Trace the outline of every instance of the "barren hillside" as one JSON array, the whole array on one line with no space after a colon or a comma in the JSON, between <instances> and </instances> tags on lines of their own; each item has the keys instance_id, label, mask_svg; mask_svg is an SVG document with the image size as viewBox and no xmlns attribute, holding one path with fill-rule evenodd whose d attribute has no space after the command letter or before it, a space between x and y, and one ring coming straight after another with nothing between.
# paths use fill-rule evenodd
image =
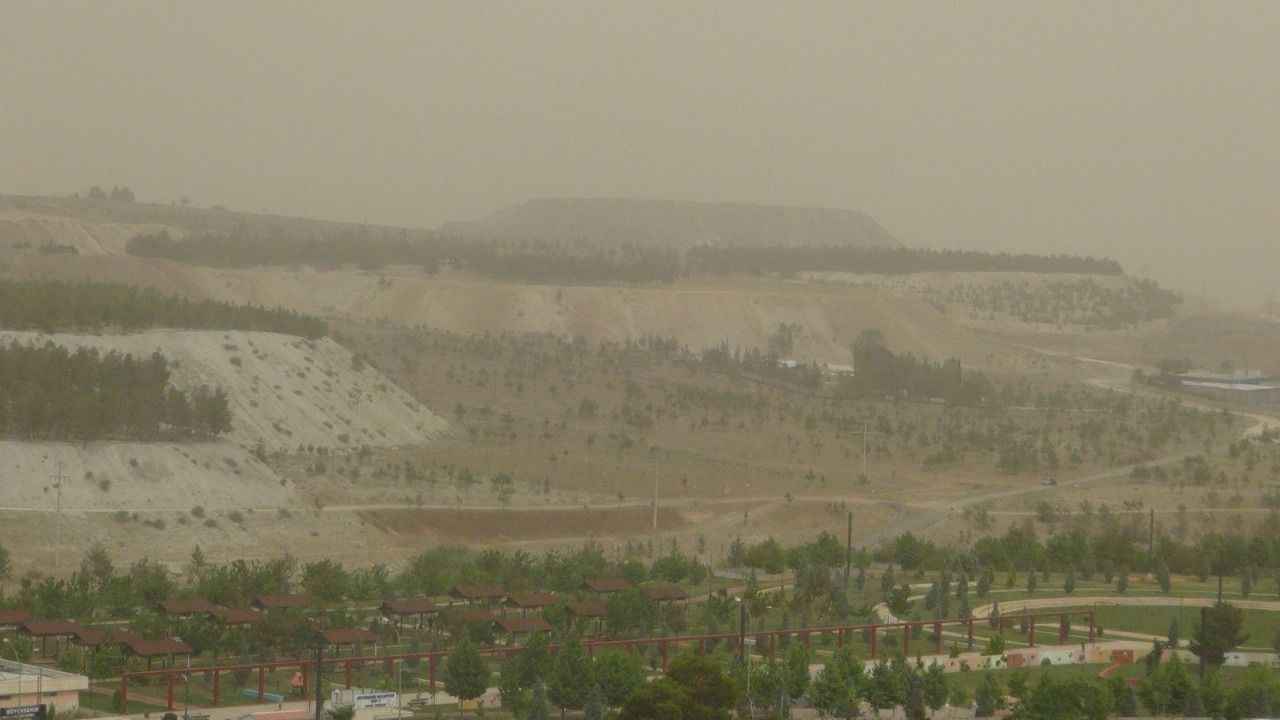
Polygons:
<instances>
[{"instance_id":1,"label":"barren hillside","mask_svg":"<svg viewBox=\"0 0 1280 720\"><path fill-rule=\"evenodd\" d=\"M184 390L204 385L221 387L228 393L232 414L232 431L226 441L247 449L261 443L268 449L293 449L303 444L326 447L383 446L425 443L445 433L446 423L374 369L354 358L352 353L328 338L315 341L269 333L193 331L158 331L116 336L29 333L2 331L0 342L53 343L73 348L85 346L143 357L157 351L173 362L173 384Z\"/></svg>"},{"instance_id":2,"label":"barren hillside","mask_svg":"<svg viewBox=\"0 0 1280 720\"><path fill-rule=\"evenodd\" d=\"M123 255L129 239L139 234L154 233L166 228L171 234L181 234L181 230L153 224L85 221L74 217L12 209L0 211L0 256L19 253L35 253L50 245L74 249L79 255Z\"/></svg>"}]
</instances>

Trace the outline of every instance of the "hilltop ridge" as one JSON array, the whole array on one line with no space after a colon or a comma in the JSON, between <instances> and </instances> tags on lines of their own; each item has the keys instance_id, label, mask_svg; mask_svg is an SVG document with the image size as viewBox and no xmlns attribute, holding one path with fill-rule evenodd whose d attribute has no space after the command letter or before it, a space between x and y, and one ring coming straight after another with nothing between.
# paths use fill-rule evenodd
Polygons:
<instances>
[{"instance_id":1,"label":"hilltop ridge","mask_svg":"<svg viewBox=\"0 0 1280 720\"><path fill-rule=\"evenodd\" d=\"M854 210L720 202L712 203L617 197L587 198L538 198L499 210L475 221L448 223L441 227L442 232L501 240L536 240L667 247L679 249L703 245L745 247L777 246L786 247L842 246L898 248L903 245L871 216Z\"/></svg>"}]
</instances>

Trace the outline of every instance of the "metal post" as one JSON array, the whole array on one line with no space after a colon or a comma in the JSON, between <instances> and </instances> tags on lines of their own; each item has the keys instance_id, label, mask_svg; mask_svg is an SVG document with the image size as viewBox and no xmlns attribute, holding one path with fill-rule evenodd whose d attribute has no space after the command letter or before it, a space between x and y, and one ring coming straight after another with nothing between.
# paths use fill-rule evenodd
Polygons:
<instances>
[{"instance_id":1,"label":"metal post","mask_svg":"<svg viewBox=\"0 0 1280 720\"><path fill-rule=\"evenodd\" d=\"M970 616L967 622L967 637L968 649L972 650L974 646L974 627L975 623L974 618Z\"/></svg>"},{"instance_id":2,"label":"metal post","mask_svg":"<svg viewBox=\"0 0 1280 720\"><path fill-rule=\"evenodd\" d=\"M661 660L661 665L663 673L666 673L668 668L668 646L667 641L664 639L659 642L659 648Z\"/></svg>"},{"instance_id":3,"label":"metal post","mask_svg":"<svg viewBox=\"0 0 1280 720\"><path fill-rule=\"evenodd\" d=\"M166 709L171 711L175 709L174 694L174 673L171 671L166 674L167 687L166 688Z\"/></svg>"},{"instance_id":4,"label":"metal post","mask_svg":"<svg viewBox=\"0 0 1280 720\"><path fill-rule=\"evenodd\" d=\"M434 694L436 687L436 671L438 655L433 654L428 657L428 670L429 688Z\"/></svg>"},{"instance_id":5,"label":"metal post","mask_svg":"<svg viewBox=\"0 0 1280 720\"><path fill-rule=\"evenodd\" d=\"M869 636L870 655L871 659L876 659L877 655L877 632L878 626L873 625L869 628L870 638Z\"/></svg>"},{"instance_id":6,"label":"metal post","mask_svg":"<svg viewBox=\"0 0 1280 720\"><path fill-rule=\"evenodd\" d=\"M740 601L739 626L739 660L745 660L745 633L747 618L747 610L745 601Z\"/></svg>"},{"instance_id":7,"label":"metal post","mask_svg":"<svg viewBox=\"0 0 1280 720\"><path fill-rule=\"evenodd\" d=\"M323 652L324 648L323 644L318 644L316 648L315 679L315 720L322 720L322 711L324 702L323 695Z\"/></svg>"},{"instance_id":8,"label":"metal post","mask_svg":"<svg viewBox=\"0 0 1280 720\"><path fill-rule=\"evenodd\" d=\"M1036 647L1036 624L1035 615L1030 615L1028 623L1028 643L1029 647Z\"/></svg>"},{"instance_id":9,"label":"metal post","mask_svg":"<svg viewBox=\"0 0 1280 720\"><path fill-rule=\"evenodd\" d=\"M128 708L128 699L129 677L128 673L122 673L121 678L120 693L121 691L121 702L124 707L124 710L127 714Z\"/></svg>"},{"instance_id":10,"label":"metal post","mask_svg":"<svg viewBox=\"0 0 1280 720\"><path fill-rule=\"evenodd\" d=\"M848 591L851 573L852 535L852 511L848 511L847 528L846 563L844 583L844 588L846 592Z\"/></svg>"},{"instance_id":11,"label":"metal post","mask_svg":"<svg viewBox=\"0 0 1280 720\"><path fill-rule=\"evenodd\" d=\"M217 669L213 670L212 705L216 708L220 703L220 677L221 671Z\"/></svg>"},{"instance_id":12,"label":"metal post","mask_svg":"<svg viewBox=\"0 0 1280 720\"><path fill-rule=\"evenodd\" d=\"M266 673L266 669L265 665L260 665L258 668L258 679L257 698L260 703L265 699Z\"/></svg>"},{"instance_id":13,"label":"metal post","mask_svg":"<svg viewBox=\"0 0 1280 720\"><path fill-rule=\"evenodd\" d=\"M352 687L352 662L348 660L344 663L345 685L348 689Z\"/></svg>"},{"instance_id":14,"label":"metal post","mask_svg":"<svg viewBox=\"0 0 1280 720\"><path fill-rule=\"evenodd\" d=\"M910 657L910 650L909 650L912 628L911 623L906 623L903 627L903 657Z\"/></svg>"},{"instance_id":15,"label":"metal post","mask_svg":"<svg viewBox=\"0 0 1280 720\"><path fill-rule=\"evenodd\" d=\"M1089 610L1088 613L1089 626L1088 631L1088 643L1093 644L1095 640L1095 615L1093 610Z\"/></svg>"},{"instance_id":16,"label":"metal post","mask_svg":"<svg viewBox=\"0 0 1280 720\"><path fill-rule=\"evenodd\" d=\"M942 655L944 651L943 644L942 622L934 622L934 631L936 638L936 654Z\"/></svg>"},{"instance_id":17,"label":"metal post","mask_svg":"<svg viewBox=\"0 0 1280 720\"><path fill-rule=\"evenodd\" d=\"M1065 613L1060 617L1059 638L1059 644L1066 644L1069 636L1070 622L1069 615Z\"/></svg>"}]
</instances>

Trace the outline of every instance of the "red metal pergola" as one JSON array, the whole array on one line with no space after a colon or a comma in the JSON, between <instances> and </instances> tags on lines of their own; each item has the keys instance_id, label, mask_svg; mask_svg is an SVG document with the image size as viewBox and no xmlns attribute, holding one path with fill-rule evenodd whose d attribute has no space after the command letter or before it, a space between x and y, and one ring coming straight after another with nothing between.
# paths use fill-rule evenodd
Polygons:
<instances>
[{"instance_id":1,"label":"red metal pergola","mask_svg":"<svg viewBox=\"0 0 1280 720\"><path fill-rule=\"evenodd\" d=\"M758 647L764 647L766 654L773 656L781 636L796 637L808 647L814 634L834 634L839 647L844 646L848 633L867 632L871 659L877 658L879 631L903 630L903 655L910 655L910 637L916 628L931 627L935 634L935 654L944 654L943 628L947 626L964 626L969 643L973 643L976 618L852 625L844 625L760 631L751 633ZM663 672L668 668L669 647L697 644L699 654L706 654L708 642L724 642L738 650L739 632L722 633L609 640L588 640L583 643L586 653L591 656L599 649L622 648L633 652L642 647L654 646L658 648ZM212 698L214 707L221 701L221 675L226 672L257 670L257 698L262 702L266 693L266 676L269 671L297 668L303 676L303 696L309 696L309 686L315 661L300 658L281 661L191 668L191 672L212 673ZM364 663L388 663L426 660L428 687L435 691L438 664L450 651L433 651L381 656L336 658L323 661L322 665L343 667L345 685L351 686L353 669ZM1095 640L1095 617L1092 609L1037 613L1022 613L999 618L999 626L1027 621L1027 644L1035 647L1036 619L1058 619L1058 643L1066 645L1073 617L1088 618L1088 642ZM186 673L185 669L168 669L122 673L120 684L121 701L127 707L130 678L165 677L167 709L175 709L175 686L177 678ZM522 651L522 645L480 649L482 655L508 657ZM552 644L548 650L555 651L557 646Z\"/></svg>"}]
</instances>

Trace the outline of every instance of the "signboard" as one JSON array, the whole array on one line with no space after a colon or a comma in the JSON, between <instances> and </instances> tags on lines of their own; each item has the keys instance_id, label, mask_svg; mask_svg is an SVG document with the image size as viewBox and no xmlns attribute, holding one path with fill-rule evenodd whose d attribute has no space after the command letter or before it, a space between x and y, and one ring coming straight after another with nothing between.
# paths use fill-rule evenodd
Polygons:
<instances>
[{"instance_id":1,"label":"signboard","mask_svg":"<svg viewBox=\"0 0 1280 720\"><path fill-rule=\"evenodd\" d=\"M335 706L351 706L357 709L378 708L389 708L398 706L398 693L385 691L344 689L339 689L332 690L331 697L331 703Z\"/></svg>"},{"instance_id":2,"label":"signboard","mask_svg":"<svg viewBox=\"0 0 1280 720\"><path fill-rule=\"evenodd\" d=\"M4 708L0 708L0 718L45 718L47 705L43 704L19 706Z\"/></svg>"}]
</instances>

